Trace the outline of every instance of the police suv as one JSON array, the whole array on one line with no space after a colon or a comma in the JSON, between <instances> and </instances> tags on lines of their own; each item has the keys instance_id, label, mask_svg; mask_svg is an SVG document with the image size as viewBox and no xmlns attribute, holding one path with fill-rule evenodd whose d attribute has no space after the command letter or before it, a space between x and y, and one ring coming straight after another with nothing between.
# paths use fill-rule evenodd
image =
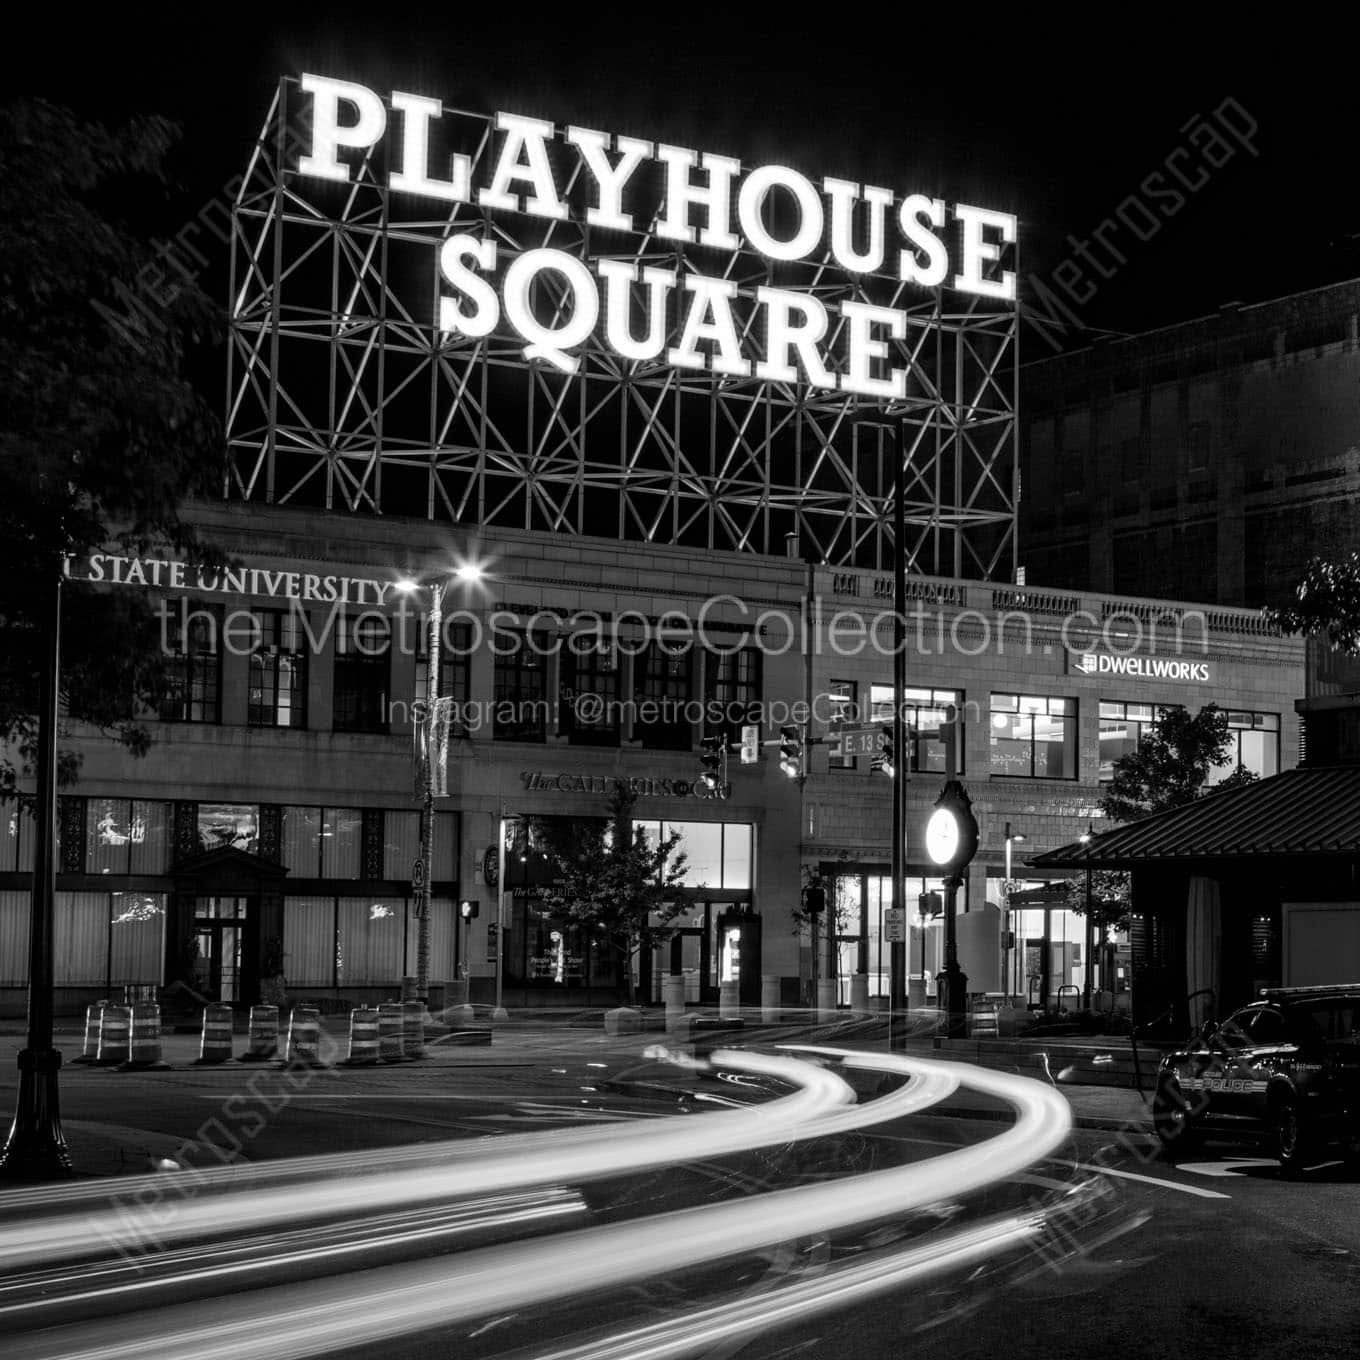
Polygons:
<instances>
[{"instance_id":1,"label":"police suv","mask_svg":"<svg viewBox=\"0 0 1360 1360\"><path fill-rule=\"evenodd\" d=\"M1236 1012L1222 1025L1207 1024L1197 1039L1181 1051L1166 1055L1160 1066L1153 1106L1154 1127L1169 1151L1187 1151L1205 1134L1266 1140L1286 1174L1293 1175L1316 1160L1328 1144L1340 1144L1349 1157L1360 1148L1360 983L1334 986L1269 989L1262 992L1262 999Z\"/></svg>"}]
</instances>

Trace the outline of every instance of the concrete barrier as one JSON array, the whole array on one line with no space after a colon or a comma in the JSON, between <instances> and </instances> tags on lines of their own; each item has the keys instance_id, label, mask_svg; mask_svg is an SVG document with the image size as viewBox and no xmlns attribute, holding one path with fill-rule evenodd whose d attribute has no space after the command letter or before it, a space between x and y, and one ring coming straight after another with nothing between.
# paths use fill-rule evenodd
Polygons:
<instances>
[{"instance_id":1,"label":"concrete barrier","mask_svg":"<svg viewBox=\"0 0 1360 1360\"><path fill-rule=\"evenodd\" d=\"M719 1017L724 1018L735 1018L739 1016L740 1012L739 983L735 981L728 981L719 983Z\"/></svg>"}]
</instances>

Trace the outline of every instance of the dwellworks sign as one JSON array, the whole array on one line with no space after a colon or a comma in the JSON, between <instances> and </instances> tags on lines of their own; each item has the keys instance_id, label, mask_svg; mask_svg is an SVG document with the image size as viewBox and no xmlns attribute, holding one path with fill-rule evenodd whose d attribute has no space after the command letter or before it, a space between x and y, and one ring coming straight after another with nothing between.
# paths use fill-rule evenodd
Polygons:
<instances>
[{"instance_id":1,"label":"dwellworks sign","mask_svg":"<svg viewBox=\"0 0 1360 1360\"><path fill-rule=\"evenodd\" d=\"M1214 666L1206 661L1192 661L1176 658L1162 658L1139 655L1118 655L1105 652L1069 653L1069 671L1088 676L1117 676L1151 680L1161 680L1210 684L1214 682Z\"/></svg>"}]
</instances>

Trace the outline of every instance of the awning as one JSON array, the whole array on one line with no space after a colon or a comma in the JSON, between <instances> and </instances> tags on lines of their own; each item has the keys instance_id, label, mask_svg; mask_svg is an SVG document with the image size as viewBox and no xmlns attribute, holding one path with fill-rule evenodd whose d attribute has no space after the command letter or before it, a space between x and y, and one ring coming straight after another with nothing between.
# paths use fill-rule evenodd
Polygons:
<instances>
[{"instance_id":1,"label":"awning","mask_svg":"<svg viewBox=\"0 0 1360 1360\"><path fill-rule=\"evenodd\" d=\"M1094 835L1087 843L1075 842L1027 859L1033 868L1124 868L1145 863L1264 857L1330 856L1360 859L1360 765L1301 767L1233 789L1204 796L1194 802Z\"/></svg>"}]
</instances>

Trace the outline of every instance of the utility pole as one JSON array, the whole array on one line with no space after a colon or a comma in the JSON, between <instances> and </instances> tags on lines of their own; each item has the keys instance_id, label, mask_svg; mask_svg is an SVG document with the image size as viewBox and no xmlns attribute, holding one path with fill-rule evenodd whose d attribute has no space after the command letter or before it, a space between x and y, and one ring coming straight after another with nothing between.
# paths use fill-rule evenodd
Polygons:
<instances>
[{"instance_id":1,"label":"utility pole","mask_svg":"<svg viewBox=\"0 0 1360 1360\"><path fill-rule=\"evenodd\" d=\"M906 421L898 418L893 441L893 565L894 569L893 740L893 762L891 835L892 907L905 914L905 813L906 751L903 712L905 684L905 623L906 601L905 522L903 487L903 462L905 454ZM890 944L889 1013L889 1048L905 1046L907 997L906 984L906 942L894 941Z\"/></svg>"}]
</instances>

